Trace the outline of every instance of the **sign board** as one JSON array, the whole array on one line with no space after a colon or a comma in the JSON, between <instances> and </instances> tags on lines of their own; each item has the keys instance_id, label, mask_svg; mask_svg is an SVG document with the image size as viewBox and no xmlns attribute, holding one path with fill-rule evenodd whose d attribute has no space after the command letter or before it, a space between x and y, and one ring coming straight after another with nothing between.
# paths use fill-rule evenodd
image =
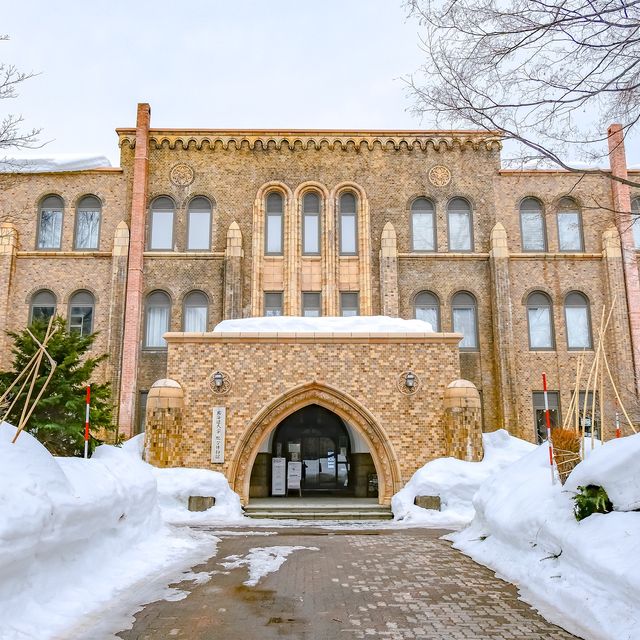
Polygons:
<instances>
[{"instance_id":1,"label":"sign board","mask_svg":"<svg viewBox=\"0 0 640 640\"><path fill-rule=\"evenodd\" d=\"M286 494L286 458L282 457L274 457L272 460L272 496L282 496Z\"/></svg>"},{"instance_id":2,"label":"sign board","mask_svg":"<svg viewBox=\"0 0 640 640\"><path fill-rule=\"evenodd\" d=\"M224 463L225 443L226 421L226 407L214 407L212 415L212 438L211 461L214 463Z\"/></svg>"},{"instance_id":3,"label":"sign board","mask_svg":"<svg viewBox=\"0 0 640 640\"><path fill-rule=\"evenodd\" d=\"M287 470L287 490L300 490L301 482L302 462L295 462L291 461L288 465Z\"/></svg>"}]
</instances>

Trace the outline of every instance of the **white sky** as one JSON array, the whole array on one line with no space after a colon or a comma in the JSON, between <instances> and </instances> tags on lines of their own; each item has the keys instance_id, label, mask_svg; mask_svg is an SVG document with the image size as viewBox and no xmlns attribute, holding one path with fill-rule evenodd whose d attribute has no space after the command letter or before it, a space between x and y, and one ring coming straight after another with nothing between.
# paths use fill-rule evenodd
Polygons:
<instances>
[{"instance_id":1,"label":"white sky","mask_svg":"<svg viewBox=\"0 0 640 640\"><path fill-rule=\"evenodd\" d=\"M430 128L407 111L411 105L401 78L416 70L422 61L416 21L407 19L401 0L112 0L100 3L94 0L5 0L0 30L12 39L0 45L0 60L17 65L21 70L41 73L20 86L20 98L2 103L2 108L24 115L26 126L44 128L40 139L52 141L37 155L71 153L107 155L116 167L119 163L115 127L135 126L136 102L150 102L153 127L228 128L292 128L385 129ZM640 154L627 149L630 162L640 162Z\"/></svg>"}]
</instances>

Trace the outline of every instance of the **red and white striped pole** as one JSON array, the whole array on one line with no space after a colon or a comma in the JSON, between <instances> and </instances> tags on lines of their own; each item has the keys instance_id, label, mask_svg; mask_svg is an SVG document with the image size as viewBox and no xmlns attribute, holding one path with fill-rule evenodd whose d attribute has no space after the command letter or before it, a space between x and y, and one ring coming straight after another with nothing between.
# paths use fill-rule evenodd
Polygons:
<instances>
[{"instance_id":1,"label":"red and white striped pole","mask_svg":"<svg viewBox=\"0 0 640 640\"><path fill-rule=\"evenodd\" d=\"M618 411L616 411L615 416L616 436L616 438L620 438L621 436L620 419L620 415Z\"/></svg>"},{"instance_id":2,"label":"red and white striped pole","mask_svg":"<svg viewBox=\"0 0 640 640\"><path fill-rule=\"evenodd\" d=\"M553 448L551 436L551 432L550 413L548 400L546 372L542 372L545 412L545 416L547 431L548 446L551 477L552 484L555 484L555 477L553 465Z\"/></svg>"},{"instance_id":3,"label":"red and white striped pole","mask_svg":"<svg viewBox=\"0 0 640 640\"><path fill-rule=\"evenodd\" d=\"M86 407L85 422L84 445L84 458L87 459L88 458L89 436L90 407L90 385L88 385L86 389Z\"/></svg>"}]
</instances>

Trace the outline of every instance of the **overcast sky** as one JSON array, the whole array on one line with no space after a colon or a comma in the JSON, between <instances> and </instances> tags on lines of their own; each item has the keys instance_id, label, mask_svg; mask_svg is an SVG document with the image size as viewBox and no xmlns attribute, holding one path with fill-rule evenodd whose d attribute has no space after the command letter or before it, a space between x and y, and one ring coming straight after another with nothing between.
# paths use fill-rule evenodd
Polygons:
<instances>
[{"instance_id":1,"label":"overcast sky","mask_svg":"<svg viewBox=\"0 0 640 640\"><path fill-rule=\"evenodd\" d=\"M153 127L226 128L294 128L383 129L430 128L431 122L421 122L408 111L411 105L401 78L417 69L422 61L416 21L407 19L401 0L155 0L111 0L104 2L85 0L15 0L3 6L0 32L9 34L11 41L0 44L0 59L40 74L20 87L20 98L1 106L23 115L28 126L43 128L42 139L51 141L39 155L54 153L103 154L119 165L115 127L135 125L136 102L150 102ZM640 155L628 149L630 162L640 162Z\"/></svg>"}]
</instances>

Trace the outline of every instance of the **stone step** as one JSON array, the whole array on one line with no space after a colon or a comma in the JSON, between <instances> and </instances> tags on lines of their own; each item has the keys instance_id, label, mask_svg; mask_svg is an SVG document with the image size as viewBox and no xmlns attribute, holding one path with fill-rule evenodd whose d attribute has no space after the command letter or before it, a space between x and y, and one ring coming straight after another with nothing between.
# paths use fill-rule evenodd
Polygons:
<instances>
[{"instance_id":1,"label":"stone step","mask_svg":"<svg viewBox=\"0 0 640 640\"><path fill-rule=\"evenodd\" d=\"M258 519L325 520L389 520L393 518L391 510L387 508L372 510L342 510L338 511L334 509L328 510L315 510L305 509L301 510L293 509L278 510L272 509L255 509L245 508L245 515L251 518Z\"/></svg>"}]
</instances>

